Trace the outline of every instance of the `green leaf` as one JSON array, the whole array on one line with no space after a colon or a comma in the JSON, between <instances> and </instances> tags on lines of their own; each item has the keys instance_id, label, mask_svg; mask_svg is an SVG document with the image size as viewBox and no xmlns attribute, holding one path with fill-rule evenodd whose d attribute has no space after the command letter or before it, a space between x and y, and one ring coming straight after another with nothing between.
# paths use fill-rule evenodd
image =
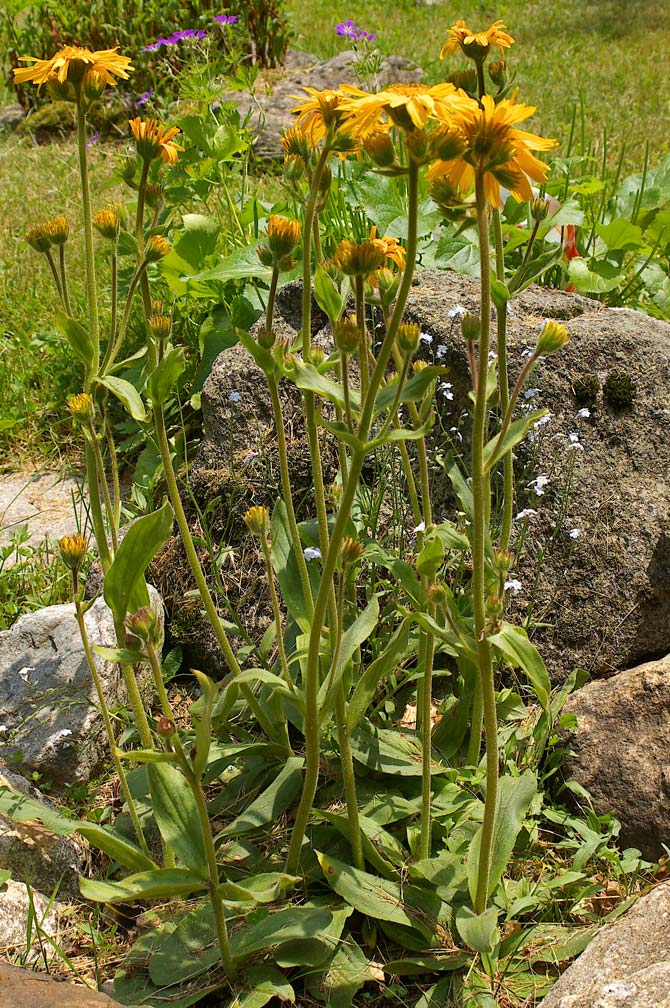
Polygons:
<instances>
[{"instance_id":1,"label":"green leaf","mask_svg":"<svg viewBox=\"0 0 670 1008\"><path fill-rule=\"evenodd\" d=\"M583 258L575 257L570 262L568 269L568 275L578 293L593 293L600 294L612 291L620 287L625 281L625 277L621 269L610 264L604 263L595 264L591 261L591 269Z\"/></svg>"},{"instance_id":2,"label":"green leaf","mask_svg":"<svg viewBox=\"0 0 670 1008\"><path fill-rule=\"evenodd\" d=\"M391 428L384 434L369 441L366 447L366 451L370 452L383 445L392 442L418 440L425 437L431 431L434 421L433 416L429 416L425 422L419 427L410 429L396 428Z\"/></svg>"},{"instance_id":3,"label":"green leaf","mask_svg":"<svg viewBox=\"0 0 670 1008\"><path fill-rule=\"evenodd\" d=\"M540 409L527 414L510 424L507 429L501 441L498 434L489 440L484 449L484 456L485 472L489 471L510 451L521 441L526 437L531 426L548 413L547 409Z\"/></svg>"},{"instance_id":4,"label":"green leaf","mask_svg":"<svg viewBox=\"0 0 670 1008\"><path fill-rule=\"evenodd\" d=\"M41 802L21 794L5 784L0 783L0 813L13 821L20 823L36 821L41 822L48 831L59 836L67 836L78 833L104 853L127 868L136 871L144 871L154 869L157 865L132 843L99 825L67 817Z\"/></svg>"},{"instance_id":5,"label":"green leaf","mask_svg":"<svg viewBox=\"0 0 670 1008\"><path fill-rule=\"evenodd\" d=\"M352 736L351 741L352 754L357 761L378 772L405 777L420 777L422 772L422 749L416 733L389 729L383 729L364 721ZM444 769L436 766L433 772L440 772Z\"/></svg>"},{"instance_id":6,"label":"green leaf","mask_svg":"<svg viewBox=\"0 0 670 1008\"><path fill-rule=\"evenodd\" d=\"M376 979L368 958L353 939L349 938L346 942L341 942L337 948L328 969L324 974L321 984L322 989L325 995L328 1008L351 1008L354 996L367 981Z\"/></svg>"},{"instance_id":7,"label":"green leaf","mask_svg":"<svg viewBox=\"0 0 670 1008\"><path fill-rule=\"evenodd\" d=\"M263 907L247 917L246 927L238 930L232 937L233 951L236 959L249 956L259 951L288 942L318 937L319 933L327 929L333 920L333 914L329 909L306 906L294 906L276 911L269 911Z\"/></svg>"},{"instance_id":8,"label":"green leaf","mask_svg":"<svg viewBox=\"0 0 670 1008\"><path fill-rule=\"evenodd\" d=\"M421 955L405 957L387 962L384 967L385 972L392 975L404 976L457 970L468 964L471 959L471 955L455 950L451 953L440 955Z\"/></svg>"},{"instance_id":9,"label":"green leaf","mask_svg":"<svg viewBox=\"0 0 670 1008\"><path fill-rule=\"evenodd\" d=\"M416 568L419 574L423 576L430 574L434 576L444 557L444 548L440 538L432 533L429 533L425 536L422 548L417 557L416 564Z\"/></svg>"},{"instance_id":10,"label":"green leaf","mask_svg":"<svg viewBox=\"0 0 670 1008\"><path fill-rule=\"evenodd\" d=\"M204 878L207 874L207 864L204 841L195 798L183 775L176 767L166 764L149 764L147 769L153 810L161 835L167 846L194 873Z\"/></svg>"},{"instance_id":11,"label":"green leaf","mask_svg":"<svg viewBox=\"0 0 670 1008\"><path fill-rule=\"evenodd\" d=\"M137 664L147 660L146 656L142 652L124 648L111 648L93 644L92 646L96 653L107 661L124 664Z\"/></svg>"},{"instance_id":12,"label":"green leaf","mask_svg":"<svg viewBox=\"0 0 670 1008\"><path fill-rule=\"evenodd\" d=\"M143 764L154 763L176 763L177 759L176 755L171 752L163 750L140 750L134 749L127 751L116 748L116 753L117 757L122 760L124 759L130 762Z\"/></svg>"},{"instance_id":13,"label":"green leaf","mask_svg":"<svg viewBox=\"0 0 670 1008\"><path fill-rule=\"evenodd\" d=\"M478 916L468 905L457 908L455 915L456 927L460 936L468 947L479 953L491 952L499 939L498 922L498 911L496 907L492 906Z\"/></svg>"},{"instance_id":14,"label":"green leaf","mask_svg":"<svg viewBox=\"0 0 670 1008\"><path fill-rule=\"evenodd\" d=\"M285 764L271 785L239 816L220 833L219 837L235 836L254 831L269 823L274 823L289 807L299 792L302 776L303 757L292 756L287 759Z\"/></svg>"},{"instance_id":15,"label":"green leaf","mask_svg":"<svg viewBox=\"0 0 670 1008\"><path fill-rule=\"evenodd\" d=\"M220 281L239 280L249 280L254 278L263 279L269 282L271 274L270 268L263 266L260 261L256 252L256 242L252 245L237 249L227 256L223 258L217 266L213 268L189 277L190 280L198 282L216 280Z\"/></svg>"},{"instance_id":16,"label":"green leaf","mask_svg":"<svg viewBox=\"0 0 670 1008\"><path fill-rule=\"evenodd\" d=\"M280 587L283 599L290 614L304 634L310 632L310 619L308 605L303 593L297 562L293 549L289 523L286 506L283 500L279 499L273 511L271 523L271 536L272 540L271 555L274 572ZM311 569L317 575L313 564ZM311 576L310 566L307 566Z\"/></svg>"},{"instance_id":17,"label":"green leaf","mask_svg":"<svg viewBox=\"0 0 670 1008\"><path fill-rule=\"evenodd\" d=\"M340 383L335 381L320 373L314 365L306 363L296 357L292 357L285 360L283 368L285 376L299 388L303 390L312 392L334 403L344 411L345 403L343 387ZM353 388L350 392L350 403L354 409L358 409L360 405L360 397Z\"/></svg>"},{"instance_id":18,"label":"green leaf","mask_svg":"<svg viewBox=\"0 0 670 1008\"><path fill-rule=\"evenodd\" d=\"M454 236L452 230L448 229L440 240L435 254L439 268L446 269L451 269L462 275L478 278L480 274L480 262L478 245L475 236L466 232Z\"/></svg>"},{"instance_id":19,"label":"green leaf","mask_svg":"<svg viewBox=\"0 0 670 1008\"><path fill-rule=\"evenodd\" d=\"M113 375L95 378L95 383L104 387L118 399L132 418L140 423L146 421L146 411L140 395L136 388L128 381Z\"/></svg>"},{"instance_id":20,"label":"green leaf","mask_svg":"<svg viewBox=\"0 0 670 1008\"><path fill-rule=\"evenodd\" d=\"M508 864L513 852L517 837L523 825L525 817L537 793L537 780L533 771L527 770L520 777L504 776L499 780L492 848L492 855L487 896L493 893ZM481 826L470 844L467 861L469 889L473 902L477 889L477 878L482 832Z\"/></svg>"},{"instance_id":21,"label":"green leaf","mask_svg":"<svg viewBox=\"0 0 670 1008\"><path fill-rule=\"evenodd\" d=\"M238 882L225 882L218 886L217 893L224 901L235 902L270 903L281 897L301 880L301 878L278 872L271 872L255 875Z\"/></svg>"},{"instance_id":22,"label":"green leaf","mask_svg":"<svg viewBox=\"0 0 670 1008\"><path fill-rule=\"evenodd\" d=\"M343 306L341 297L332 279L329 275L321 266L317 265L314 276L314 294L318 305L325 312L332 325L338 320L341 314Z\"/></svg>"},{"instance_id":23,"label":"green leaf","mask_svg":"<svg viewBox=\"0 0 670 1008\"><path fill-rule=\"evenodd\" d=\"M212 716L214 705L218 690L216 684L202 672L192 670L200 684L202 701L198 710L198 717L196 718L192 715L196 729L194 745L191 757L195 776L199 779L202 775L207 765L212 738Z\"/></svg>"},{"instance_id":24,"label":"green leaf","mask_svg":"<svg viewBox=\"0 0 670 1008\"><path fill-rule=\"evenodd\" d=\"M528 287L560 259L563 253L562 246L558 244L549 250L531 259L519 268L507 284L511 296L517 295Z\"/></svg>"},{"instance_id":25,"label":"green leaf","mask_svg":"<svg viewBox=\"0 0 670 1008\"><path fill-rule=\"evenodd\" d=\"M398 879L398 871L394 865L404 866L405 852L403 846L394 836L373 820L359 813L359 822L363 852L366 861L383 877L389 879ZM347 815L340 815L316 809L313 814L316 818L328 822L351 843L352 839L352 825Z\"/></svg>"},{"instance_id":26,"label":"green leaf","mask_svg":"<svg viewBox=\"0 0 670 1008\"><path fill-rule=\"evenodd\" d=\"M498 279L493 271L491 271L491 296L497 311L505 311L507 304L511 297L510 292L506 285Z\"/></svg>"},{"instance_id":27,"label":"green leaf","mask_svg":"<svg viewBox=\"0 0 670 1008\"><path fill-rule=\"evenodd\" d=\"M128 613L134 613L140 608L149 604L149 596L144 577L146 568L160 548L168 539L172 531L173 513L170 505L167 501L159 510L135 520L124 537L105 577L104 588L104 597L116 620L122 622Z\"/></svg>"},{"instance_id":28,"label":"green leaf","mask_svg":"<svg viewBox=\"0 0 670 1008\"><path fill-rule=\"evenodd\" d=\"M227 1008L264 1008L274 997L283 1002L295 1003L295 995L292 987L286 980L283 974L273 966L265 965L256 965L245 970L245 981L250 987L237 994Z\"/></svg>"},{"instance_id":29,"label":"green leaf","mask_svg":"<svg viewBox=\"0 0 670 1008\"><path fill-rule=\"evenodd\" d=\"M181 896L186 897L198 891L206 890L208 883L188 869L159 869L131 875L119 882L98 881L80 878L79 883L82 896L94 902L116 903L142 900L173 899Z\"/></svg>"},{"instance_id":30,"label":"green leaf","mask_svg":"<svg viewBox=\"0 0 670 1008\"><path fill-rule=\"evenodd\" d=\"M643 248L647 244L641 228L625 218L619 217L606 224L596 224L595 231L604 243L609 251L628 251Z\"/></svg>"},{"instance_id":31,"label":"green leaf","mask_svg":"<svg viewBox=\"0 0 670 1008\"><path fill-rule=\"evenodd\" d=\"M66 314L62 309L57 308L55 314L55 324L57 329L66 339L74 352L84 364L88 373L93 363L95 355L95 348L93 342L87 330L79 323Z\"/></svg>"},{"instance_id":32,"label":"green leaf","mask_svg":"<svg viewBox=\"0 0 670 1008\"><path fill-rule=\"evenodd\" d=\"M412 375L404 384L398 402L402 403L421 400L429 385L434 381L448 372L445 367L432 365L421 369L418 373ZM373 413L375 416L393 405L397 392L397 380L380 390L375 398Z\"/></svg>"},{"instance_id":33,"label":"green leaf","mask_svg":"<svg viewBox=\"0 0 670 1008\"><path fill-rule=\"evenodd\" d=\"M379 604L376 596L373 596L365 608L343 634L337 662L332 674L322 686L319 692L318 703L322 718L326 714L329 701L337 684L340 680L347 664L351 659L357 648L366 641L377 625L379 614Z\"/></svg>"},{"instance_id":34,"label":"green leaf","mask_svg":"<svg viewBox=\"0 0 670 1008\"><path fill-rule=\"evenodd\" d=\"M185 362L184 349L180 347L172 347L160 362L150 376L147 385L149 396L153 406L160 406L166 403L177 381L185 369Z\"/></svg>"},{"instance_id":35,"label":"green leaf","mask_svg":"<svg viewBox=\"0 0 670 1008\"><path fill-rule=\"evenodd\" d=\"M436 930L429 920L432 912L435 921L441 908L441 901L429 891L383 879L360 870L317 851L316 854L327 882L350 906L373 919L392 922L420 931L429 942L433 937Z\"/></svg>"},{"instance_id":36,"label":"green leaf","mask_svg":"<svg viewBox=\"0 0 670 1008\"><path fill-rule=\"evenodd\" d=\"M173 247L177 255L191 266L194 271L202 268L206 258L216 252L220 225L215 219L201 214L189 213L182 217L183 231L176 240Z\"/></svg>"},{"instance_id":37,"label":"green leaf","mask_svg":"<svg viewBox=\"0 0 670 1008\"><path fill-rule=\"evenodd\" d=\"M377 692L380 682L392 671L398 668L406 654L409 632L409 621L405 619L392 636L381 655L363 670L357 682L347 708L347 722L350 732L354 731L366 713L370 704Z\"/></svg>"},{"instance_id":38,"label":"green leaf","mask_svg":"<svg viewBox=\"0 0 670 1008\"><path fill-rule=\"evenodd\" d=\"M489 636L488 640L502 655L511 666L522 669L533 687L537 698L543 709L547 711L549 707L551 688L551 684L546 667L538 651L528 638L526 631L520 627L504 622L501 629L495 634Z\"/></svg>"}]
</instances>

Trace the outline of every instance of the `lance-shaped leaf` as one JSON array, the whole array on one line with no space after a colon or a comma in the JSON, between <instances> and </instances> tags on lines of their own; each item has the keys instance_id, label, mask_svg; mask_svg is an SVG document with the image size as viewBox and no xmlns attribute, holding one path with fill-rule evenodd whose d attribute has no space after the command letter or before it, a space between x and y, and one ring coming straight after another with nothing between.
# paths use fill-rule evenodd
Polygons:
<instances>
[{"instance_id":1,"label":"lance-shaped leaf","mask_svg":"<svg viewBox=\"0 0 670 1008\"><path fill-rule=\"evenodd\" d=\"M508 289L511 296L517 295L527 288L561 258L563 251L562 246L558 245L548 251L543 253L520 266L508 283Z\"/></svg>"},{"instance_id":2,"label":"lance-shaped leaf","mask_svg":"<svg viewBox=\"0 0 670 1008\"><path fill-rule=\"evenodd\" d=\"M103 386L115 396L122 404L130 416L135 420L140 423L146 420L146 411L140 395L136 388L129 381L113 375L96 378L95 384Z\"/></svg>"},{"instance_id":3,"label":"lance-shaped leaf","mask_svg":"<svg viewBox=\"0 0 670 1008\"><path fill-rule=\"evenodd\" d=\"M379 616L379 606L377 596L373 597L365 608L343 634L337 662L328 679L322 686L319 692L318 702L322 717L326 712L335 687L340 680L347 664L351 659L357 648L366 641L376 626Z\"/></svg>"},{"instance_id":4,"label":"lance-shaped leaf","mask_svg":"<svg viewBox=\"0 0 670 1008\"><path fill-rule=\"evenodd\" d=\"M313 364L306 363L295 356L291 356L284 361L282 369L286 377L302 390L312 392L334 403L341 409L345 410L345 402L343 386L320 372ZM360 397L357 390L351 388L349 397L352 407L357 410L360 408Z\"/></svg>"},{"instance_id":5,"label":"lance-shaped leaf","mask_svg":"<svg viewBox=\"0 0 670 1008\"><path fill-rule=\"evenodd\" d=\"M123 539L105 578L104 587L104 598L117 621L123 621L128 613L132 613L149 604L149 597L144 575L146 568L155 555L171 534L173 514L170 504L166 501L160 509L133 522Z\"/></svg>"},{"instance_id":6,"label":"lance-shaped leaf","mask_svg":"<svg viewBox=\"0 0 670 1008\"><path fill-rule=\"evenodd\" d=\"M332 324L338 320L343 310L343 300L332 279L329 275L322 267L317 265L314 276L314 295L318 305L325 313Z\"/></svg>"},{"instance_id":7,"label":"lance-shaped leaf","mask_svg":"<svg viewBox=\"0 0 670 1008\"><path fill-rule=\"evenodd\" d=\"M212 715L217 694L217 686L210 678L201 672L194 670L194 674L200 684L202 701L197 717L192 716L195 726L195 737L192 755L193 771L196 777L200 778L207 764L212 738Z\"/></svg>"},{"instance_id":8,"label":"lance-shaped leaf","mask_svg":"<svg viewBox=\"0 0 670 1008\"><path fill-rule=\"evenodd\" d=\"M498 919L498 911L496 907L490 907L481 914L476 914L469 906L462 906L457 909L455 916L456 927L460 936L467 946L475 951L481 953L491 952L500 937L497 925Z\"/></svg>"},{"instance_id":9,"label":"lance-shaped leaf","mask_svg":"<svg viewBox=\"0 0 670 1008\"><path fill-rule=\"evenodd\" d=\"M180 347L172 347L164 356L150 376L147 385L150 400L154 406L159 406L165 403L185 368L184 348Z\"/></svg>"},{"instance_id":10,"label":"lance-shaped leaf","mask_svg":"<svg viewBox=\"0 0 670 1008\"><path fill-rule=\"evenodd\" d=\"M405 619L393 635L381 655L363 670L357 682L347 708L347 722L350 732L356 728L364 716L377 691L380 682L392 671L397 668L406 655L409 632L409 620Z\"/></svg>"},{"instance_id":11,"label":"lance-shaped leaf","mask_svg":"<svg viewBox=\"0 0 670 1008\"><path fill-rule=\"evenodd\" d=\"M527 436L529 429L540 419L549 412L545 409L540 409L532 412L520 418L509 425L502 439L497 434L489 440L484 449L484 458L485 472L489 472L502 458Z\"/></svg>"},{"instance_id":12,"label":"lance-shaped leaf","mask_svg":"<svg viewBox=\"0 0 670 1008\"><path fill-rule=\"evenodd\" d=\"M207 882L188 869L158 869L132 875L119 882L98 881L80 878L79 883L82 896L94 902L133 902L142 900L173 899L181 896L185 897L207 888Z\"/></svg>"},{"instance_id":13,"label":"lance-shaped leaf","mask_svg":"<svg viewBox=\"0 0 670 1008\"><path fill-rule=\"evenodd\" d=\"M422 425L414 429L396 428L391 428L384 434L369 441L366 447L367 452L372 451L386 443L393 442L417 440L426 436L432 428L434 419L431 415Z\"/></svg>"},{"instance_id":14,"label":"lance-shaped leaf","mask_svg":"<svg viewBox=\"0 0 670 1008\"><path fill-rule=\"evenodd\" d=\"M55 323L58 330L66 339L74 352L84 364L88 373L92 365L95 354L94 344L87 330L79 323L57 307L55 315Z\"/></svg>"},{"instance_id":15,"label":"lance-shaped leaf","mask_svg":"<svg viewBox=\"0 0 670 1008\"><path fill-rule=\"evenodd\" d=\"M549 709L551 682L545 665L537 649L530 641L525 630L520 627L504 622L501 629L495 634L488 637L489 641L513 667L521 668L533 687L538 700L545 711Z\"/></svg>"},{"instance_id":16,"label":"lance-shaped leaf","mask_svg":"<svg viewBox=\"0 0 670 1008\"><path fill-rule=\"evenodd\" d=\"M182 863L198 876L206 878L207 868L204 840L200 823L196 801L193 793L182 773L174 766L162 763L156 764L151 763L147 768L153 811L162 837L167 847L175 853Z\"/></svg>"},{"instance_id":17,"label":"lance-shaped leaf","mask_svg":"<svg viewBox=\"0 0 670 1008\"><path fill-rule=\"evenodd\" d=\"M254 831L269 823L274 823L289 807L298 793L302 778L302 767L305 760L301 757L293 756L288 758L278 775L266 790L242 813L218 835L222 837L235 836Z\"/></svg>"},{"instance_id":18,"label":"lance-shaped leaf","mask_svg":"<svg viewBox=\"0 0 670 1008\"><path fill-rule=\"evenodd\" d=\"M425 392L432 381L447 373L447 367L432 365L422 369L405 381L397 402L402 403L421 400ZM395 401L397 393L397 382L393 382L380 390L376 396L373 411L373 415L389 409Z\"/></svg>"}]
</instances>

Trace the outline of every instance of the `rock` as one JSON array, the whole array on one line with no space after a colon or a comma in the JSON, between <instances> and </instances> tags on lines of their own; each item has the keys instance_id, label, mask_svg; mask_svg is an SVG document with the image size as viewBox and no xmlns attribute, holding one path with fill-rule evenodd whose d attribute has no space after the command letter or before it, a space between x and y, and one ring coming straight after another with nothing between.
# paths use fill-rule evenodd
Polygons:
<instances>
[{"instance_id":1,"label":"rock","mask_svg":"<svg viewBox=\"0 0 670 1008\"><path fill-rule=\"evenodd\" d=\"M247 93L233 92L222 95L222 101L232 101L238 106L242 122L255 134L255 154L262 161L282 160L284 155L279 141L283 131L292 125L294 118L290 110L298 103L305 87L318 89L336 88L343 83L358 83L351 64L357 57L353 51L342 52L325 61L319 61L307 54L292 54L289 50L287 63L281 76L277 76L270 95L263 90L253 96ZM409 60L396 56L382 57L382 68L375 80L375 89L380 89L394 82L408 83L420 81L423 75L422 70ZM267 83L264 76L263 85Z\"/></svg>"},{"instance_id":2,"label":"rock","mask_svg":"<svg viewBox=\"0 0 670 1008\"><path fill-rule=\"evenodd\" d=\"M18 823L0 814L0 868L11 871L12 878L26 882L33 889L49 897L57 891L59 899L79 899L78 878L89 865L88 844L79 835L57 836L47 831L38 823ZM0 787L5 785L50 807L54 807L45 797L24 778L0 767Z\"/></svg>"},{"instance_id":3,"label":"rock","mask_svg":"<svg viewBox=\"0 0 670 1008\"><path fill-rule=\"evenodd\" d=\"M11 534L17 531L21 526L26 525L31 542L34 547L47 538L54 543L61 537L77 530L72 499L79 499L82 491L81 481L73 477L65 478L58 472L15 472L0 475L0 546L7 545ZM13 562L14 556L9 556L7 565Z\"/></svg>"},{"instance_id":4,"label":"rock","mask_svg":"<svg viewBox=\"0 0 670 1008\"><path fill-rule=\"evenodd\" d=\"M23 616L10 629L0 632L0 755L7 763L40 773L50 785L87 783L102 767L108 755L107 740L95 690L82 646L72 604L49 607ZM86 613L85 620L91 643L116 647L112 616L103 599L99 597ZM125 703L125 693L119 664L105 661L96 656L96 663L109 707ZM150 673L145 669L140 672L140 686L147 698L151 696ZM152 603L162 615L162 604L152 589Z\"/></svg>"},{"instance_id":5,"label":"rock","mask_svg":"<svg viewBox=\"0 0 670 1008\"><path fill-rule=\"evenodd\" d=\"M11 948L25 950L35 942L38 926L42 933L57 942L63 913L68 907L55 901L50 907L50 899L34 890L29 894L27 887L24 883L10 880L0 887L0 946L4 949ZM0 983L0 1005L6 996L4 988ZM6 1000L5 1005L14 1004L14 1001Z\"/></svg>"},{"instance_id":6,"label":"rock","mask_svg":"<svg viewBox=\"0 0 670 1008\"><path fill-rule=\"evenodd\" d=\"M22 969L0 961L0 1001L13 1008L121 1008L118 1002L102 993L56 980L47 975Z\"/></svg>"},{"instance_id":7,"label":"rock","mask_svg":"<svg viewBox=\"0 0 670 1008\"><path fill-rule=\"evenodd\" d=\"M575 963L566 970L542 1003L542 1008L670 1008L670 885L663 884L641 899L620 919L604 927Z\"/></svg>"},{"instance_id":8,"label":"rock","mask_svg":"<svg viewBox=\"0 0 670 1008\"><path fill-rule=\"evenodd\" d=\"M0 132L9 131L16 129L26 116L26 111L18 102L0 107Z\"/></svg>"},{"instance_id":9,"label":"rock","mask_svg":"<svg viewBox=\"0 0 670 1008\"><path fill-rule=\"evenodd\" d=\"M564 710L576 716L576 727L566 730L565 741L568 752L561 770L567 779L574 779L589 791L598 814L613 811L621 825L620 843L625 847L632 846L640 849L645 857L656 859L663 854L662 844L670 844L670 682L670 657L621 672L608 679L587 684L569 698Z\"/></svg>"}]
</instances>

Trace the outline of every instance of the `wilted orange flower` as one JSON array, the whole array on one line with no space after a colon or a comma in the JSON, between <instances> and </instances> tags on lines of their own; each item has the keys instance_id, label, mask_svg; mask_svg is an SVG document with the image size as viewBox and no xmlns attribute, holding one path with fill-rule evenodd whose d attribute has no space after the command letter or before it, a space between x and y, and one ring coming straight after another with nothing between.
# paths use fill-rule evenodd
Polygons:
<instances>
[{"instance_id":1,"label":"wilted orange flower","mask_svg":"<svg viewBox=\"0 0 670 1008\"><path fill-rule=\"evenodd\" d=\"M183 147L175 143L173 138L181 132L178 127L171 127L165 131L158 121L152 119L142 120L138 118L128 121L136 141L137 152L141 157L153 160L159 156L167 163L176 164L178 157L178 152L183 150Z\"/></svg>"},{"instance_id":2,"label":"wilted orange flower","mask_svg":"<svg viewBox=\"0 0 670 1008\"><path fill-rule=\"evenodd\" d=\"M343 127L355 136L362 137L383 126L383 117L387 117L393 124L407 130L422 128L429 118L450 122L454 116L470 116L477 105L473 100L447 82L432 86L416 83L401 83L391 84L383 91L370 94L350 85L342 85L342 92L347 96L342 100L341 108L348 115Z\"/></svg>"},{"instance_id":3,"label":"wilted orange flower","mask_svg":"<svg viewBox=\"0 0 670 1008\"><path fill-rule=\"evenodd\" d=\"M22 62L31 62L33 66L14 69L14 82L18 84L30 82L40 85L56 82L62 84L68 81L80 81L87 70L95 70L107 84L113 85L117 83L114 77L128 79L127 69L131 69L131 58L120 55L117 48L92 52L86 48L67 45L49 59L41 59L33 57L20 57Z\"/></svg>"},{"instance_id":4,"label":"wilted orange flower","mask_svg":"<svg viewBox=\"0 0 670 1008\"><path fill-rule=\"evenodd\" d=\"M472 31L463 20L458 20L449 30L449 35L440 52L440 58L444 59L448 53L455 52L460 48L468 57L479 60L486 56L491 46L498 46L502 57L505 49L510 47L515 40L507 33L506 27L502 21L498 20L485 31L477 33Z\"/></svg>"},{"instance_id":5,"label":"wilted orange flower","mask_svg":"<svg viewBox=\"0 0 670 1008\"><path fill-rule=\"evenodd\" d=\"M515 98L502 100L497 105L491 95L483 95L481 108L477 108L474 118L469 121L464 120L459 124L468 144L463 154L448 161L436 161L428 170L425 176L429 179L446 178L463 193L474 186L475 172L483 173L486 197L493 206L500 206L500 184L508 189L518 201L532 200L533 194L529 179L542 183L546 181L548 166L533 155L532 151L547 151L558 145L556 140L543 138L515 128L514 124L527 118L535 112L535 107L516 103Z\"/></svg>"}]
</instances>

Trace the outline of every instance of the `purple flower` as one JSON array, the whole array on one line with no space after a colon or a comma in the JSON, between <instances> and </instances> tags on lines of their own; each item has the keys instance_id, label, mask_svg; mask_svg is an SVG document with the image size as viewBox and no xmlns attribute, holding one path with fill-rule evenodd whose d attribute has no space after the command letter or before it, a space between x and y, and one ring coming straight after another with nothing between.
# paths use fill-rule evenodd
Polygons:
<instances>
[{"instance_id":1,"label":"purple flower","mask_svg":"<svg viewBox=\"0 0 670 1008\"><path fill-rule=\"evenodd\" d=\"M346 21L336 25L336 33L340 36L356 41L363 39L370 41L376 39L376 34L369 33L357 26L352 19Z\"/></svg>"},{"instance_id":2,"label":"purple flower","mask_svg":"<svg viewBox=\"0 0 670 1008\"><path fill-rule=\"evenodd\" d=\"M151 97L154 92L154 88L150 88L150 89L137 98L135 103L135 107L138 108L145 104Z\"/></svg>"},{"instance_id":3,"label":"purple flower","mask_svg":"<svg viewBox=\"0 0 670 1008\"><path fill-rule=\"evenodd\" d=\"M218 23L222 25L226 25L236 23L238 19L238 17L234 15L229 15L222 14L220 15L214 16L213 20Z\"/></svg>"},{"instance_id":4,"label":"purple flower","mask_svg":"<svg viewBox=\"0 0 670 1008\"><path fill-rule=\"evenodd\" d=\"M96 131L90 138L90 139L86 141L86 147L89 147L93 145L98 141L99 137L99 131Z\"/></svg>"},{"instance_id":5,"label":"purple flower","mask_svg":"<svg viewBox=\"0 0 670 1008\"><path fill-rule=\"evenodd\" d=\"M166 46L172 44L171 40L167 38L161 37L154 42L148 45L139 51L144 52L151 52L156 51L162 46Z\"/></svg>"},{"instance_id":6,"label":"purple flower","mask_svg":"<svg viewBox=\"0 0 670 1008\"><path fill-rule=\"evenodd\" d=\"M189 29L177 30L167 37L162 37L145 47L139 51L146 52L157 51L161 46L170 46L186 39L193 38L201 39L206 37L207 33L203 30Z\"/></svg>"}]
</instances>

